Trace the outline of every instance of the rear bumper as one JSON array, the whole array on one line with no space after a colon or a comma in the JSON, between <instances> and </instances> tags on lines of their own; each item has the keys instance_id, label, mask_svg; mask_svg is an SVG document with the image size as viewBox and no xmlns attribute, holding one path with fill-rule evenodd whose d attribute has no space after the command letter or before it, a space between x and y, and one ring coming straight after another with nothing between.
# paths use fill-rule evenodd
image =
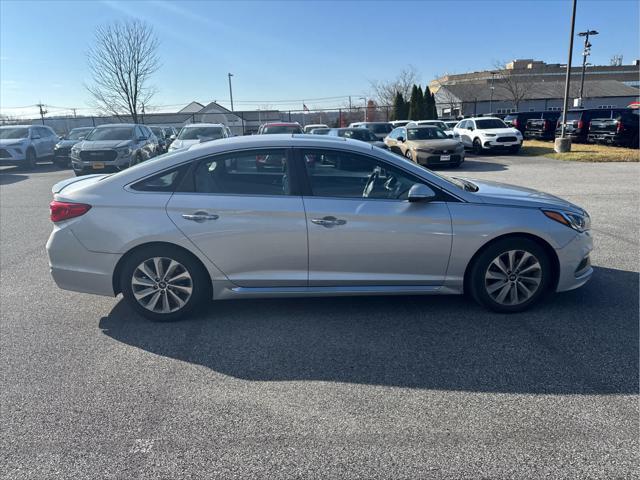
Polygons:
<instances>
[{"instance_id":1,"label":"rear bumper","mask_svg":"<svg viewBox=\"0 0 640 480\"><path fill-rule=\"evenodd\" d=\"M558 284L556 290L558 292L566 291L576 289L588 282L593 273L589 257L593 247L593 240L589 232L577 234L571 242L562 248L556 250L559 262L559 271Z\"/></svg>"},{"instance_id":2,"label":"rear bumper","mask_svg":"<svg viewBox=\"0 0 640 480\"><path fill-rule=\"evenodd\" d=\"M67 290L109 296L114 296L113 281L113 274L116 265L121 256L117 254L98 253L87 250L78 240L69 227L73 220L63 222L61 226L56 225L47 242L46 246L51 274L58 287Z\"/></svg>"},{"instance_id":3,"label":"rear bumper","mask_svg":"<svg viewBox=\"0 0 640 480\"><path fill-rule=\"evenodd\" d=\"M555 132L553 131L549 131L545 132L541 131L526 131L525 137L526 139L549 140L553 140L555 137Z\"/></svg>"},{"instance_id":4,"label":"rear bumper","mask_svg":"<svg viewBox=\"0 0 640 480\"><path fill-rule=\"evenodd\" d=\"M631 145L633 139L629 136L626 136L614 134L600 133L590 133L587 138L589 143L598 143L614 145L619 145L624 146Z\"/></svg>"}]
</instances>

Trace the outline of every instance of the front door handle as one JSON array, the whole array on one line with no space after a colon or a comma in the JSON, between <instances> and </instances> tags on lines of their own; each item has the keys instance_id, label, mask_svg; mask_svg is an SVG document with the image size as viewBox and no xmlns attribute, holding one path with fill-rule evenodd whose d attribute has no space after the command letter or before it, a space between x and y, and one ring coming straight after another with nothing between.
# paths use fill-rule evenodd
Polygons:
<instances>
[{"instance_id":1,"label":"front door handle","mask_svg":"<svg viewBox=\"0 0 640 480\"><path fill-rule=\"evenodd\" d=\"M337 226L346 225L347 221L343 219L339 219L335 217L331 216L326 216L322 218L316 218L311 220L312 223L323 226L327 228L331 228Z\"/></svg>"},{"instance_id":2,"label":"front door handle","mask_svg":"<svg viewBox=\"0 0 640 480\"><path fill-rule=\"evenodd\" d=\"M182 214L182 218L200 223L210 220L217 220L220 216L215 214L211 214L202 211L198 211L193 214Z\"/></svg>"}]
</instances>

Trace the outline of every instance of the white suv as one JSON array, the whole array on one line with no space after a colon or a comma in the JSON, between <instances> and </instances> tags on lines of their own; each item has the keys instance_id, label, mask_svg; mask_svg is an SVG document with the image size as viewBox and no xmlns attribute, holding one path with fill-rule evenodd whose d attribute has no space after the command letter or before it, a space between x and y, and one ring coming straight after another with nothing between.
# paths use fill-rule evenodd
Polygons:
<instances>
[{"instance_id":1,"label":"white suv","mask_svg":"<svg viewBox=\"0 0 640 480\"><path fill-rule=\"evenodd\" d=\"M511 153L517 153L520 149L523 139L522 135L519 130L507 126L501 119L492 117L480 117L461 120L454 128L454 133L458 134L463 145L467 148L471 148L476 155L488 150L507 150Z\"/></svg>"},{"instance_id":2,"label":"white suv","mask_svg":"<svg viewBox=\"0 0 640 480\"><path fill-rule=\"evenodd\" d=\"M24 125L0 126L0 164L17 165L27 168L34 168L38 160L49 159L53 159L54 148L59 139L55 132L49 126Z\"/></svg>"}]
</instances>

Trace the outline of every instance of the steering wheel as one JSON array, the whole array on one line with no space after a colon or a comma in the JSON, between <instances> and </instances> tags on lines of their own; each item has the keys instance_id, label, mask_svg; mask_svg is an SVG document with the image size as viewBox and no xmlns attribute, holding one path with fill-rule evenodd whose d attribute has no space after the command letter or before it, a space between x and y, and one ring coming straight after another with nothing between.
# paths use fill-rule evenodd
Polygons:
<instances>
[{"instance_id":1,"label":"steering wheel","mask_svg":"<svg viewBox=\"0 0 640 480\"><path fill-rule=\"evenodd\" d=\"M379 178L379 173L377 170L371 173L369 177L363 191L362 196L364 198L368 198L369 194L372 192L375 185L376 180Z\"/></svg>"}]
</instances>

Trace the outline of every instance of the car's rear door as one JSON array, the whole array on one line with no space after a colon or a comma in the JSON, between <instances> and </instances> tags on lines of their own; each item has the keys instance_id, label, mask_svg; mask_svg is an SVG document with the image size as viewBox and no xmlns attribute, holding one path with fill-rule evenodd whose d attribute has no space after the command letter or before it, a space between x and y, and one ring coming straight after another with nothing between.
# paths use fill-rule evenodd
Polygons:
<instances>
[{"instance_id":1,"label":"car's rear door","mask_svg":"<svg viewBox=\"0 0 640 480\"><path fill-rule=\"evenodd\" d=\"M176 225L232 282L243 287L306 286L308 274L307 226L302 199L293 186L290 155L288 149L251 149L204 158L195 163L185 181L167 204L168 215ZM258 169L257 158L270 158L268 166Z\"/></svg>"},{"instance_id":2,"label":"car's rear door","mask_svg":"<svg viewBox=\"0 0 640 480\"><path fill-rule=\"evenodd\" d=\"M410 203L406 199L409 188L420 179L389 164L376 157L333 148L299 149L299 162L306 167L308 183L303 197L307 218L309 253L309 286L324 286L367 285L371 286L406 285L441 285L445 278L451 247L452 234L449 210L444 201ZM320 160L313 168L308 167L307 155Z\"/></svg>"}]
</instances>

